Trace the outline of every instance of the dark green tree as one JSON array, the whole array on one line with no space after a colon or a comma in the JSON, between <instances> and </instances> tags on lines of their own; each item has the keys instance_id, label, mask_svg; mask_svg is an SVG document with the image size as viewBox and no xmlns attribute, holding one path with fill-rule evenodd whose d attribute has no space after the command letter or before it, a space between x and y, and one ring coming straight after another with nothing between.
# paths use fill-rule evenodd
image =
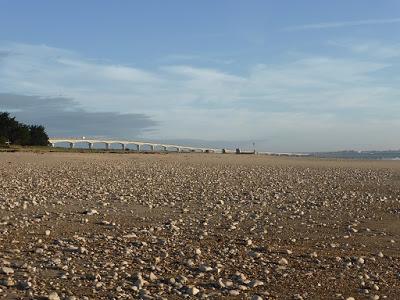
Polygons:
<instances>
[{"instance_id":1,"label":"dark green tree","mask_svg":"<svg viewBox=\"0 0 400 300\"><path fill-rule=\"evenodd\" d=\"M48 141L48 137L43 126L39 125L33 125L29 126L25 124L19 122L15 120L15 117L11 117L9 113L5 112L0 112L0 144L4 144L7 142L17 145L22 145L47 146L49 142Z\"/></svg>"},{"instance_id":2,"label":"dark green tree","mask_svg":"<svg viewBox=\"0 0 400 300\"><path fill-rule=\"evenodd\" d=\"M18 123L18 125L10 130L9 139L10 143L12 144L25 146L30 144L30 138L31 140L29 127L27 125Z\"/></svg>"},{"instance_id":3,"label":"dark green tree","mask_svg":"<svg viewBox=\"0 0 400 300\"><path fill-rule=\"evenodd\" d=\"M0 140L4 143L8 141L9 141L11 132L17 128L18 127L18 123L15 119L15 118L10 117L9 113L5 112L1 112L0 115Z\"/></svg>"},{"instance_id":4,"label":"dark green tree","mask_svg":"<svg viewBox=\"0 0 400 300\"><path fill-rule=\"evenodd\" d=\"M2 146L7 145L5 144L9 141L8 140L5 136L0 136L0 146Z\"/></svg>"},{"instance_id":5,"label":"dark green tree","mask_svg":"<svg viewBox=\"0 0 400 300\"><path fill-rule=\"evenodd\" d=\"M31 125L30 127L29 125L30 135L30 142L29 144L33 146L47 146L49 143L49 138L45 131L45 129L43 126L39 125Z\"/></svg>"}]
</instances>

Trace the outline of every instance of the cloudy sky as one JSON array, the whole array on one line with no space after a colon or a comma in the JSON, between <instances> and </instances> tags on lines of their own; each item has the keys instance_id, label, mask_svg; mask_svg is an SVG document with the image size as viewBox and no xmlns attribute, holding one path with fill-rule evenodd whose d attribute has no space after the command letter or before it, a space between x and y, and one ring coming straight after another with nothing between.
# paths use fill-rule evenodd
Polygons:
<instances>
[{"instance_id":1,"label":"cloudy sky","mask_svg":"<svg viewBox=\"0 0 400 300\"><path fill-rule=\"evenodd\" d=\"M179 141L193 143L250 147L254 140L258 149L269 151L316 151L350 149L400 149L400 1L345 0L329 1L310 0L258 1L177 1L44 1L0 0L0 110L10 111L23 121L44 124L51 136L96 136L133 139Z\"/></svg>"}]
</instances>

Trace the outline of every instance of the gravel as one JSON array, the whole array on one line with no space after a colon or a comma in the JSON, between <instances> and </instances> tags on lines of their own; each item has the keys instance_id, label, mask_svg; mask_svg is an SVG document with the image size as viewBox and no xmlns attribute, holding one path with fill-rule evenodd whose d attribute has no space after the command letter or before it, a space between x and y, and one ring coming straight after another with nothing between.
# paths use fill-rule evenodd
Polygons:
<instances>
[{"instance_id":1,"label":"gravel","mask_svg":"<svg viewBox=\"0 0 400 300\"><path fill-rule=\"evenodd\" d=\"M243 155L187 154L125 154L29 153L0 153L0 299L196 299L397 299L400 292L400 163L380 161L347 161Z\"/></svg>"}]
</instances>

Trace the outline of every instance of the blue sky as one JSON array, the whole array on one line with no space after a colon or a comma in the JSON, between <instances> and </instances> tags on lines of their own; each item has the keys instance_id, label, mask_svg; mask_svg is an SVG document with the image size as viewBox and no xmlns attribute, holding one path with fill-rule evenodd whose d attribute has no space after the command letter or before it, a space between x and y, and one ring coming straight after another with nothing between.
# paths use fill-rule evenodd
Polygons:
<instances>
[{"instance_id":1,"label":"blue sky","mask_svg":"<svg viewBox=\"0 0 400 300\"><path fill-rule=\"evenodd\" d=\"M260 149L275 151L310 151L348 149L400 149L400 139L396 139L400 126L400 78L399 74L400 52L400 1L124 1L38 1L0 0L0 108L9 110L28 121L45 123L51 135L102 135L101 125L108 126L103 136L157 140L195 140L248 147L255 141ZM67 126L72 113L76 124L81 126ZM124 122L109 121L111 117Z\"/></svg>"}]
</instances>

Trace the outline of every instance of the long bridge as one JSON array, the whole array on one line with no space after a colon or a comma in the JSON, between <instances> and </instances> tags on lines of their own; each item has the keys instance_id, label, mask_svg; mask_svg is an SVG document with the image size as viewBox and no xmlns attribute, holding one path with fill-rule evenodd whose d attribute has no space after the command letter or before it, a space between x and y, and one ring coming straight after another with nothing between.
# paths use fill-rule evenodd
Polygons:
<instances>
[{"instance_id":1,"label":"long bridge","mask_svg":"<svg viewBox=\"0 0 400 300\"><path fill-rule=\"evenodd\" d=\"M52 147L56 147L58 143L59 144L67 144L71 148L76 147L76 144L87 144L89 149L93 149L93 145L98 144L103 144L106 150L110 149L111 145L120 145L122 150L132 149L138 152L144 151L145 146L151 151L176 152L204 152L219 153L234 152L234 151L223 149L207 148L186 146L169 144L138 141L122 140L107 140L103 139L69 138L50 138L49 141Z\"/></svg>"}]
</instances>

